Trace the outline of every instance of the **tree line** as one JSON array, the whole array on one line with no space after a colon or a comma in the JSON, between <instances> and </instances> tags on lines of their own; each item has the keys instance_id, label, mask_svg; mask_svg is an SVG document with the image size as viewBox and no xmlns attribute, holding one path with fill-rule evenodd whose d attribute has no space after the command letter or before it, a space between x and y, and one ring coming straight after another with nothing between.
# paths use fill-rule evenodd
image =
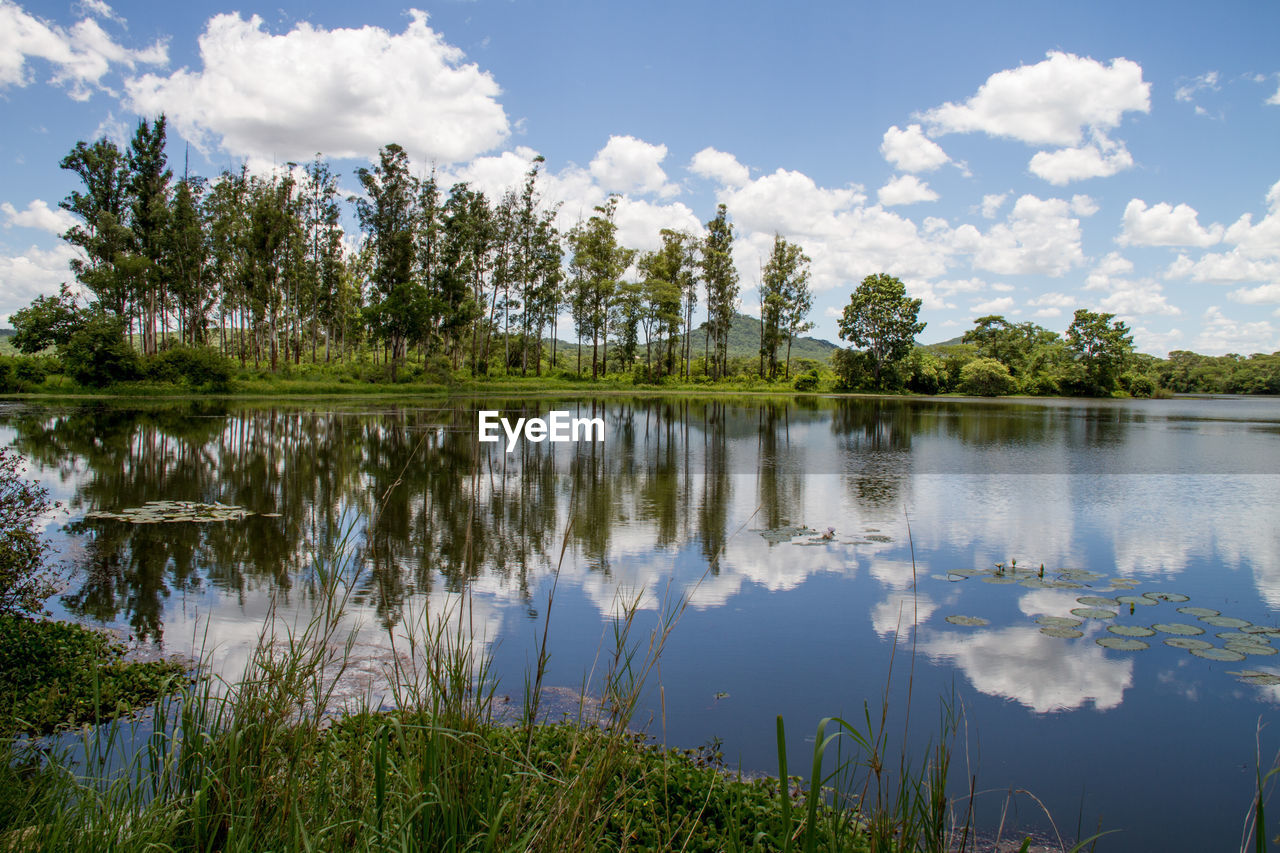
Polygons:
<instances>
[{"instance_id":1,"label":"tree line","mask_svg":"<svg viewBox=\"0 0 1280 853\"><path fill-rule=\"evenodd\" d=\"M573 367L578 374L642 370L645 379L693 375L692 326L700 295L705 301L708 335L699 368L713 380L729 374L728 327L738 303L739 283L733 260L734 229L723 204L700 235L663 228L656 250L643 253L619 244L615 195L570 229L557 227L558 208L545 202L538 181L544 158L533 159L522 183L493 200L464 181L445 188L434 169L425 176L416 173L404 149L393 143L381 149L376 162L355 171L361 194L343 199L335 172L322 157L262 175L243 167L209 180L186 172L176 178L165 155L166 119L142 120L124 151L109 139L78 143L59 165L79 176L81 186L60 203L78 222L62 236L82 254L71 266L88 302L68 286L12 315L16 347L29 354L54 346L87 385L137 377L141 363L174 348L186 350L183 362L208 364L211 354L275 373L287 365L373 361L394 380L408 362L481 376L495 372L539 375L564 361L556 351L561 317L570 317L578 342ZM806 255L779 235L762 281L761 375L775 376L811 305ZM353 211L361 233L349 235L342 225L344 210Z\"/></svg>"}]
</instances>

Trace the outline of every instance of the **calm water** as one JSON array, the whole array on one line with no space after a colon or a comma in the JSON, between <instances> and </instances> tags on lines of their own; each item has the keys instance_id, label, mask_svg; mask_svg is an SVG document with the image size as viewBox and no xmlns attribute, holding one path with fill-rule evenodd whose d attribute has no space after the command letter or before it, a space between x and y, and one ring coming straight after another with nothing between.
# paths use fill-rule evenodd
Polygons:
<instances>
[{"instance_id":1,"label":"calm water","mask_svg":"<svg viewBox=\"0 0 1280 853\"><path fill-rule=\"evenodd\" d=\"M447 613L469 592L471 628L494 655L503 693L518 694L542 621L553 571L569 531L551 622L551 684L577 686L592 663L620 597L641 597L647 629L669 595L692 599L661 661L665 718L654 681L642 717L653 735L690 747L718 737L729 761L749 769L776 770L775 716L784 714L795 755L822 715L861 716L864 700L877 712L888 682L892 731L902 731L912 673L910 742L918 753L937 732L939 697L954 694L965 713L958 783L976 773L980 821L994 826L1009 788L1028 788L1052 810L1064 832L1121 827L1099 850L1235 850L1252 791L1258 723L1266 756L1280 748L1280 688L1240 682L1236 671L1280 672L1280 657L1260 651L1239 662L1204 659L1150 636L1146 650L1124 651L1100 647L1109 625L1190 624L1221 649L1232 626L1208 624L1176 607L1204 607L1261 627L1280 624L1280 399L1001 403L970 401L555 400L551 399L265 405L216 402L169 404L5 404L0 410L0 440L17 447L68 512L49 525L73 578L58 607L72 619L115 626L173 653L211 646L214 664L231 675L241 666L274 596L282 613L305 613L312 558L346 530L362 545L357 615L360 667L374 673L387 634L407 612ZM566 409L607 420L604 444L478 444L478 408L499 408L510 418ZM82 518L158 500L220 501L254 513L240 521L141 524ZM1141 596L1145 591L1187 600L1113 607L1115 619L1083 619L1078 639L1047 636L1036 618L1071 615L1081 596ZM1042 826L1038 806L1018 796L1011 821ZM957 614L987 620L976 628L949 623ZM988 573L1013 559L1026 573Z\"/></svg>"}]
</instances>

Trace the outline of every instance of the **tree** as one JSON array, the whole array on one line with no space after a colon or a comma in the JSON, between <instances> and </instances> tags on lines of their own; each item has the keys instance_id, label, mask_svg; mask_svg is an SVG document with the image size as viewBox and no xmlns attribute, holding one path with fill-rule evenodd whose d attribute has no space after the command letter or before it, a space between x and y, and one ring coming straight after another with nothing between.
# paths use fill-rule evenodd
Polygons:
<instances>
[{"instance_id":1,"label":"tree","mask_svg":"<svg viewBox=\"0 0 1280 853\"><path fill-rule=\"evenodd\" d=\"M636 251L619 246L616 235L617 227L614 221L618 198L611 195L606 204L595 208L596 213L584 224L579 224L570 232L569 242L573 252L571 268L574 284L574 315L580 338L584 332L592 338L592 378L596 380L601 372L607 372L607 342L611 308L621 278L634 257ZM603 366L599 365L599 346L602 341L606 344Z\"/></svg>"},{"instance_id":2,"label":"tree","mask_svg":"<svg viewBox=\"0 0 1280 853\"><path fill-rule=\"evenodd\" d=\"M79 384L90 387L104 387L116 382L137 379L141 372L137 353L125 338L127 327L123 319L99 308L88 312L84 324L71 335L61 354L68 374Z\"/></svg>"},{"instance_id":3,"label":"tree","mask_svg":"<svg viewBox=\"0 0 1280 853\"><path fill-rule=\"evenodd\" d=\"M775 234L774 246L769 259L762 271L761 282L762 306L762 374L767 360L768 376L774 378L777 372L777 351L783 340L787 341L785 377L789 378L790 350L794 337L813 327L805 320L813 302L808 286L810 260L800 247Z\"/></svg>"},{"instance_id":4,"label":"tree","mask_svg":"<svg viewBox=\"0 0 1280 853\"><path fill-rule=\"evenodd\" d=\"M51 346L64 347L71 336L82 324L80 313L69 287L64 282L57 296L39 296L27 308L14 312L9 321L15 331L12 341L13 346L21 352L29 354L37 353Z\"/></svg>"},{"instance_id":5,"label":"tree","mask_svg":"<svg viewBox=\"0 0 1280 853\"><path fill-rule=\"evenodd\" d=\"M39 614L44 612L44 601L57 591L54 574L45 565L52 546L42 537L40 520L58 505L50 500L47 492L40 484L27 481L20 476L22 460L18 454L8 448L0 450L0 614Z\"/></svg>"},{"instance_id":6,"label":"tree","mask_svg":"<svg viewBox=\"0 0 1280 853\"><path fill-rule=\"evenodd\" d=\"M842 340L848 340L856 347L866 350L871 362L874 388L885 390L886 369L910 355L916 337L927 325L916 320L923 301L905 296L905 287L898 278L882 273L867 276L851 296L850 304L846 306L839 322L839 335Z\"/></svg>"},{"instance_id":7,"label":"tree","mask_svg":"<svg viewBox=\"0 0 1280 853\"><path fill-rule=\"evenodd\" d=\"M62 237L85 252L86 259L72 259L71 266L77 277L106 309L123 316L129 299L126 283L117 272L116 263L121 254L127 250L132 235L127 227L128 207L129 169L125 157L115 144L105 138L91 145L80 141L60 163L61 168L76 173L84 184L85 192L73 191L59 206L80 218L81 222L67 231Z\"/></svg>"},{"instance_id":8,"label":"tree","mask_svg":"<svg viewBox=\"0 0 1280 853\"><path fill-rule=\"evenodd\" d=\"M1003 396L1012 392L1016 386L1008 368L1002 363L992 358L980 357L965 364L960 373L960 388L966 394L980 396Z\"/></svg>"},{"instance_id":9,"label":"tree","mask_svg":"<svg viewBox=\"0 0 1280 853\"><path fill-rule=\"evenodd\" d=\"M723 377L727 371L728 336L733 315L737 307L737 298L739 290L738 275L732 259L733 228L727 217L727 207L723 203L718 205L716 216L706 224L707 233L702 245L701 270L707 293L708 320L707 325L708 336L715 342L714 378Z\"/></svg>"},{"instance_id":10,"label":"tree","mask_svg":"<svg viewBox=\"0 0 1280 853\"><path fill-rule=\"evenodd\" d=\"M1085 309L1076 310L1073 321L1066 333L1067 344L1079 364L1084 368L1085 383L1084 392L1092 396L1111 396L1117 388L1118 382L1133 354L1133 336L1123 322L1113 320L1114 314L1091 312Z\"/></svg>"},{"instance_id":11,"label":"tree","mask_svg":"<svg viewBox=\"0 0 1280 853\"><path fill-rule=\"evenodd\" d=\"M131 279L136 312L140 325L143 353L152 354L158 350L157 321L163 318L167 298L163 260L170 213L169 202L169 182L173 174L168 168L165 151L166 133L166 119L162 113L154 122L140 121L126 154L129 170L130 229L132 236L132 253L137 268Z\"/></svg>"}]
</instances>

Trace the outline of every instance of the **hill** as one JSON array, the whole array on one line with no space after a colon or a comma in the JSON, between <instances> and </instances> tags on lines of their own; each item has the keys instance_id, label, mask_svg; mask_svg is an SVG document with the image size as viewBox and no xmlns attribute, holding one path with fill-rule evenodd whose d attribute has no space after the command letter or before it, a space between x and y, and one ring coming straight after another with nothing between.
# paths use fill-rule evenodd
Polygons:
<instances>
[{"instance_id":1,"label":"hill","mask_svg":"<svg viewBox=\"0 0 1280 853\"><path fill-rule=\"evenodd\" d=\"M761 321L748 315L735 313L731 321L728 340L728 354L730 358L759 358ZM839 346L828 341L811 337L799 337L792 343L791 356L792 360L804 358L825 362ZM696 358L705 351L707 331L704 323L692 331L692 350ZM576 342L561 339L557 345L558 351L565 353L575 352ZM780 359L785 357L785 342L778 353ZM655 339L653 347L658 348L659 342ZM584 350L590 350L588 341ZM642 356L644 348L642 344L640 350Z\"/></svg>"}]
</instances>

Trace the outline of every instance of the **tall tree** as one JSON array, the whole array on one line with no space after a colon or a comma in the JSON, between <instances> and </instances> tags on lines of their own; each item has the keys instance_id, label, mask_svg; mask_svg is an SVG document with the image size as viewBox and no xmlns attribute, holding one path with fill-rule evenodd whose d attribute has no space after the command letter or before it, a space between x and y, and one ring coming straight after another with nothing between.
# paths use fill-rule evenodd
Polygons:
<instances>
[{"instance_id":1,"label":"tall tree","mask_svg":"<svg viewBox=\"0 0 1280 853\"><path fill-rule=\"evenodd\" d=\"M102 308L124 317L129 299L127 283L117 270L116 262L128 248L131 237L128 227L129 168L124 154L110 140L102 139L91 145L79 141L60 164L61 168L75 173L82 181L85 192L73 191L59 205L82 220L63 235L64 239L83 250L86 257L73 259L71 266L77 277L92 293Z\"/></svg>"},{"instance_id":2,"label":"tall tree","mask_svg":"<svg viewBox=\"0 0 1280 853\"><path fill-rule=\"evenodd\" d=\"M574 298L575 320L578 324L580 337L584 331L592 340L592 378L597 379L601 372L607 372L607 344L611 306L621 278L636 253L617 244L615 218L618 196L610 196L606 204L595 208L596 213L585 223L574 228L569 237L573 253L572 268L575 292ZM600 344L605 343L604 359L600 357Z\"/></svg>"},{"instance_id":3,"label":"tall tree","mask_svg":"<svg viewBox=\"0 0 1280 853\"><path fill-rule=\"evenodd\" d=\"M707 233L702 245L701 268L703 281L707 291L708 333L715 345L713 378L721 378L727 373L728 335L733 315L736 309L739 289L738 276L732 259L733 228L728 219L727 208L723 203L718 205L716 216L706 224Z\"/></svg>"},{"instance_id":4,"label":"tall tree","mask_svg":"<svg viewBox=\"0 0 1280 853\"><path fill-rule=\"evenodd\" d=\"M845 307L839 323L839 335L842 340L850 340L854 346L866 349L872 363L874 387L878 390L885 390L886 369L910 355L916 335L924 330L926 323L916 321L922 300L907 298L904 286L900 280L884 273L867 276L851 296L850 304Z\"/></svg>"},{"instance_id":5,"label":"tall tree","mask_svg":"<svg viewBox=\"0 0 1280 853\"><path fill-rule=\"evenodd\" d=\"M785 339L786 345L785 376L789 377L790 347L795 336L812 327L806 320L813 301L808 286L810 260L800 247L775 234L774 246L761 275L762 321L762 376L766 360L769 379L775 378L778 371L777 350Z\"/></svg>"},{"instance_id":6,"label":"tall tree","mask_svg":"<svg viewBox=\"0 0 1280 853\"><path fill-rule=\"evenodd\" d=\"M1073 321L1065 333L1068 346L1084 369L1087 393L1096 396L1110 396L1117 390L1119 378L1133 355L1133 337L1127 325L1120 321L1113 321L1114 314L1092 312L1085 309L1075 310Z\"/></svg>"},{"instance_id":7,"label":"tall tree","mask_svg":"<svg viewBox=\"0 0 1280 853\"><path fill-rule=\"evenodd\" d=\"M141 326L142 349L144 353L155 353L158 348L158 322L163 321L168 297L162 262L169 216L169 183L173 173L167 168L165 115L161 114L154 122L140 121L126 155L129 171L130 227L134 253L138 261L139 274L135 278L136 313Z\"/></svg>"}]
</instances>

